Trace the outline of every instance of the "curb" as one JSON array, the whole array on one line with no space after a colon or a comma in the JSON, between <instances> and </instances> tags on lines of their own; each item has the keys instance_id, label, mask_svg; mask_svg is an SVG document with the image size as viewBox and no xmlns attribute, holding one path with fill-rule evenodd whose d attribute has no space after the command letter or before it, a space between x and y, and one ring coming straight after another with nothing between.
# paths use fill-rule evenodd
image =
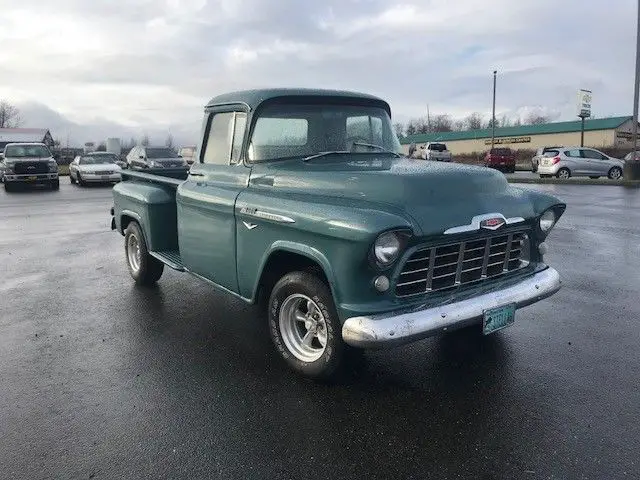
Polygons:
<instances>
[{"instance_id":1,"label":"curb","mask_svg":"<svg viewBox=\"0 0 640 480\"><path fill-rule=\"evenodd\" d=\"M640 188L640 180L618 180L584 179L579 179L539 178L517 178L507 177L507 181L510 183L535 184L548 184L571 185L595 185L616 186L620 186L636 188Z\"/></svg>"}]
</instances>

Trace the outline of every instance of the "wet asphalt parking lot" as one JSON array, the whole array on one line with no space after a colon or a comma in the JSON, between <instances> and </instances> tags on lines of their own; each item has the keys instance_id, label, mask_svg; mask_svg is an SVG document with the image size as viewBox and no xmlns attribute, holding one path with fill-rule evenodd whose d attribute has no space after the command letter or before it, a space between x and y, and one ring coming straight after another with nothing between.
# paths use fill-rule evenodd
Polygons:
<instances>
[{"instance_id":1,"label":"wet asphalt parking lot","mask_svg":"<svg viewBox=\"0 0 640 480\"><path fill-rule=\"evenodd\" d=\"M462 333L433 338L393 350L367 353L351 378L334 386L311 383L292 374L274 354L261 313L191 277L167 269L156 290L135 288L124 265L123 238L109 229L110 188L70 186L65 178L59 192L33 191L0 195L0 479L213 478L272 479L356 478L593 479L640 478L640 190L609 186L528 185L554 193L569 204L566 213L549 238L548 262L560 271L564 288L552 298L517 312L514 326L482 340Z\"/></svg>"}]
</instances>

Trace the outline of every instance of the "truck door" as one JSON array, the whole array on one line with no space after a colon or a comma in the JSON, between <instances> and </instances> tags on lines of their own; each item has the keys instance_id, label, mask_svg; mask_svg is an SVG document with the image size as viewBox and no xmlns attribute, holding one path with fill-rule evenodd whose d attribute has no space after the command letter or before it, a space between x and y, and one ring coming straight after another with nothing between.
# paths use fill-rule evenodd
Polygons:
<instances>
[{"instance_id":1,"label":"truck door","mask_svg":"<svg viewBox=\"0 0 640 480\"><path fill-rule=\"evenodd\" d=\"M202 129L201 142L187 180L177 190L178 242L183 263L188 270L234 292L238 291L236 267L236 234L234 209L236 200L241 191L247 187L251 169L239 161L245 129L247 114L243 107L238 105L211 109L205 116Z\"/></svg>"}]
</instances>

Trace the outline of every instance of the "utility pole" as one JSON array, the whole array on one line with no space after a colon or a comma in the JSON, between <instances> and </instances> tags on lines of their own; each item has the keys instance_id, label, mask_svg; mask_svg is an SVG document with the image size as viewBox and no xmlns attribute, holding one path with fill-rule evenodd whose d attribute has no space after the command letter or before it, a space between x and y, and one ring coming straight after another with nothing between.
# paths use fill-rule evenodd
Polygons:
<instances>
[{"instance_id":1,"label":"utility pole","mask_svg":"<svg viewBox=\"0 0 640 480\"><path fill-rule=\"evenodd\" d=\"M626 180L636 180L640 179L640 162L636 160L636 155L638 144L638 125L640 82L640 0L638 0L636 36L636 57L635 72L634 95L632 139L633 152L631 161L625 162L625 166L623 175Z\"/></svg>"},{"instance_id":2,"label":"utility pole","mask_svg":"<svg viewBox=\"0 0 640 480\"><path fill-rule=\"evenodd\" d=\"M492 130L491 149L495 148L494 147L495 139L495 116L496 94L496 78L497 72L495 69L493 72L493 96L492 119Z\"/></svg>"},{"instance_id":3,"label":"utility pole","mask_svg":"<svg viewBox=\"0 0 640 480\"><path fill-rule=\"evenodd\" d=\"M638 123L640 92L640 0L638 1L637 24L636 66L635 73L634 97L633 120L633 159L635 160L637 148Z\"/></svg>"},{"instance_id":4,"label":"utility pole","mask_svg":"<svg viewBox=\"0 0 640 480\"><path fill-rule=\"evenodd\" d=\"M585 121L585 117L583 116L581 116L581 141L580 146L583 147L584 147L584 135Z\"/></svg>"}]
</instances>

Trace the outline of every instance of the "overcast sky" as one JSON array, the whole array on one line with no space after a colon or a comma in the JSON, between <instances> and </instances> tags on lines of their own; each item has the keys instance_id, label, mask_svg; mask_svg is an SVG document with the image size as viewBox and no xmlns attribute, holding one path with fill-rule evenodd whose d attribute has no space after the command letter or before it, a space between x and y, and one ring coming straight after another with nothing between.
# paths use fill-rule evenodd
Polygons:
<instances>
[{"instance_id":1,"label":"overcast sky","mask_svg":"<svg viewBox=\"0 0 640 480\"><path fill-rule=\"evenodd\" d=\"M403 121L425 114L428 103L432 114L447 113L459 118L475 110L490 115L492 71L498 69L497 112L515 116L537 109L559 120L574 119L577 89L582 87L594 90L593 110L596 116L631 114L635 52L636 0L131 0L0 0L0 97L21 106L25 125L51 128L53 136L76 143L113 135L138 135L145 130L158 137L170 129L180 142L195 142L204 105L212 96L230 90L266 86L341 87L380 95L391 103L394 120Z\"/></svg>"}]
</instances>

